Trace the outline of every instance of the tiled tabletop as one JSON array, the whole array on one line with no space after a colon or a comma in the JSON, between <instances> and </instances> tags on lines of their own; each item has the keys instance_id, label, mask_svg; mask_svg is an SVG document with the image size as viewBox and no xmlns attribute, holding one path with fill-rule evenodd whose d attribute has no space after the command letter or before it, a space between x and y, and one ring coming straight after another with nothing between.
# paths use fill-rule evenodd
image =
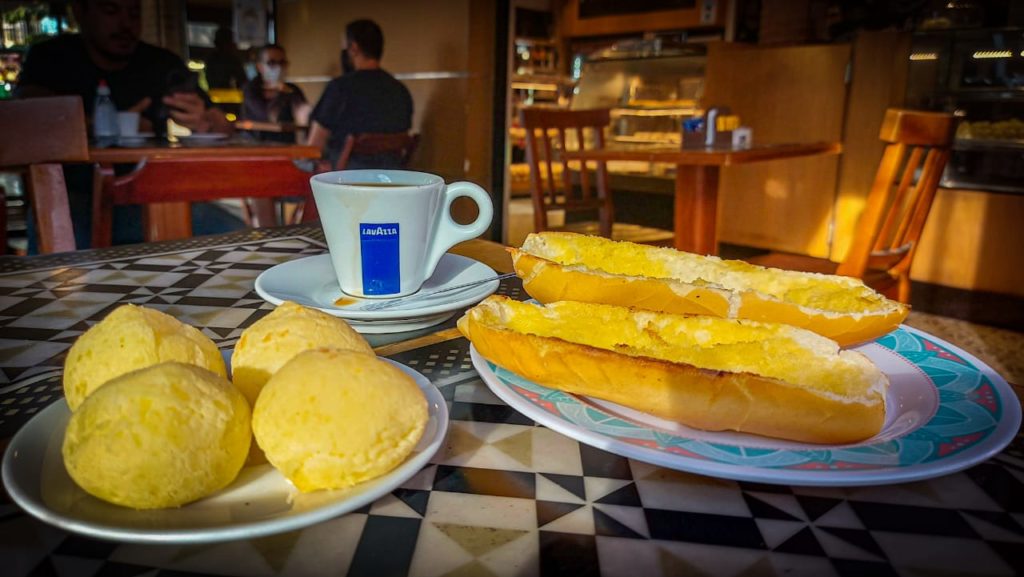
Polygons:
<instances>
[{"instance_id":1,"label":"tiled tabletop","mask_svg":"<svg viewBox=\"0 0 1024 577\"><path fill-rule=\"evenodd\" d=\"M427 376L449 403L451 423L445 445L426 468L387 496L355 512L297 531L251 540L192 546L142 545L99 541L67 533L27 516L5 496L0 506L0 575L629 575L1011 575L1024 573L1024 446L1021 436L996 457L963 472L922 482L862 488L807 488L730 481L664 469L592 448L532 422L493 395L470 364L467 341L453 332L454 318L439 326L405 335L369 335L372 344ZM35 413L61 398L60 369L65 352L76 337L120 303L131 302L158 308L200 328L222 347L231 347L243 329L273 309L252 291L256 275L277 263L326 251L319 230L299 227L20 260L0 260L0 448ZM500 293L524 299L518 279L503 281Z\"/></svg>"}]
</instances>

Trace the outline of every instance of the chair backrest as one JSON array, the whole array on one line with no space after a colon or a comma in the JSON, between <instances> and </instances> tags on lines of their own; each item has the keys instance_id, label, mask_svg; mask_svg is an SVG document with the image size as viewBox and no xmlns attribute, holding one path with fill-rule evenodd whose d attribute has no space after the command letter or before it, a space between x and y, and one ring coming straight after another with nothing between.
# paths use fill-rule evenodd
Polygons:
<instances>
[{"instance_id":1,"label":"chair backrest","mask_svg":"<svg viewBox=\"0 0 1024 577\"><path fill-rule=\"evenodd\" d=\"M86 122L81 98L76 96L0 101L0 167L24 170L27 191L35 220L40 252L47 253L76 250L68 202L66 185L60 162L84 162L89 160ZM1 230L0 236L6 244L6 230Z\"/></svg>"},{"instance_id":2,"label":"chair backrest","mask_svg":"<svg viewBox=\"0 0 1024 577\"><path fill-rule=\"evenodd\" d=\"M598 210L602 236L610 237L614 219L606 163L601 161L588 161L584 168L577 163L568 163L559 152L567 150L585 150L605 147L604 129L611 123L609 109L571 110L544 108L523 108L520 113L520 120L526 134L526 155L530 170L530 188L534 211L534 227L537 232L549 229L547 215L548 210L559 209L568 212ZM590 162L596 163L596 183L591 183ZM573 175L574 169L579 169L579 187L575 186Z\"/></svg>"},{"instance_id":3,"label":"chair backrest","mask_svg":"<svg viewBox=\"0 0 1024 577\"><path fill-rule=\"evenodd\" d=\"M885 115L879 138L888 143L862 213L848 254L837 270L838 274L863 278L868 269L887 271L895 277L908 275L917 246L933 201L943 171L949 157L953 131L953 118L952 114L894 109L888 109Z\"/></svg>"},{"instance_id":4,"label":"chair backrest","mask_svg":"<svg viewBox=\"0 0 1024 577\"><path fill-rule=\"evenodd\" d=\"M386 157L394 162L394 167L403 167L407 166L419 143L419 133L413 133L400 132L398 133L367 133L356 135L348 135L335 167L336 170L344 170L354 158L363 157Z\"/></svg>"},{"instance_id":5,"label":"chair backrest","mask_svg":"<svg viewBox=\"0 0 1024 577\"><path fill-rule=\"evenodd\" d=\"M191 221L187 203L234 198L295 198L305 200L301 220L306 222L317 218L309 181L312 174L297 167L290 157L233 156L229 157L183 158L157 158L145 160L130 174L108 180L101 193L94 196L93 223L93 246L109 246L112 222L112 207L116 205L133 204L179 203L185 207L176 216L177 222L164 223L163 227L144 225L146 241L166 240L191 237Z\"/></svg>"}]
</instances>

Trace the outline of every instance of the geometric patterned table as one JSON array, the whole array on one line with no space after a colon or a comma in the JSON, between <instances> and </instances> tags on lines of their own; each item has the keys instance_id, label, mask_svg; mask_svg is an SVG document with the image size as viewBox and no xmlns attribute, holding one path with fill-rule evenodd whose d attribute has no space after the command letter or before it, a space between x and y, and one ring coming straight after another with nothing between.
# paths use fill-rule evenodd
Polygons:
<instances>
[{"instance_id":1,"label":"geometric patterned table","mask_svg":"<svg viewBox=\"0 0 1024 577\"><path fill-rule=\"evenodd\" d=\"M698 575L1024 575L1024 441L1020 435L997 457L961 473L915 483L863 488L807 488L729 481L664 469L591 448L532 422L492 395L470 364L465 338L422 339L431 333L453 334L454 318L439 326L405 335L369 336L374 346L415 338L426 344L388 356L425 374L449 402L451 423L445 444L427 467L389 495L357 511L301 530L253 540L190 546L140 545L99 541L72 535L34 520L3 496L0 506L0 575L163 575L453 575ZM295 227L26 259L0 259L0 449L32 415L61 397L60 370L65 352L75 338L119 303L130 302L155 307L199 328L222 347L231 347L243 329L273 309L252 291L256 275L279 262L326 251L319 229ZM503 281L500 293L524 299L518 278Z\"/></svg>"}]
</instances>

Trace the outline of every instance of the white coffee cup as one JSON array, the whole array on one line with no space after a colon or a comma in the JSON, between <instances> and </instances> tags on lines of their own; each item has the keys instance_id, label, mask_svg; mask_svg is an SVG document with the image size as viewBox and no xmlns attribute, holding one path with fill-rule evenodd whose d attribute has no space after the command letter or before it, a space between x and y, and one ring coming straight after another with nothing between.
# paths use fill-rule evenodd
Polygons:
<instances>
[{"instance_id":1,"label":"white coffee cup","mask_svg":"<svg viewBox=\"0 0 1024 577\"><path fill-rule=\"evenodd\" d=\"M120 136L127 137L137 136L139 132L140 113L135 111L120 111L118 114L118 123Z\"/></svg>"},{"instance_id":2,"label":"white coffee cup","mask_svg":"<svg viewBox=\"0 0 1024 577\"><path fill-rule=\"evenodd\" d=\"M477 237L487 229L493 216L493 207L489 194L480 187L467 181L446 185L441 177L427 173L399 170L368 169L327 172L311 177L311 186L340 288L345 294L370 298L391 298L415 293L432 274L443 254L455 244ZM450 212L452 202L458 197L469 197L478 205L479 214L474 222L463 226L452 219Z\"/></svg>"}]
</instances>

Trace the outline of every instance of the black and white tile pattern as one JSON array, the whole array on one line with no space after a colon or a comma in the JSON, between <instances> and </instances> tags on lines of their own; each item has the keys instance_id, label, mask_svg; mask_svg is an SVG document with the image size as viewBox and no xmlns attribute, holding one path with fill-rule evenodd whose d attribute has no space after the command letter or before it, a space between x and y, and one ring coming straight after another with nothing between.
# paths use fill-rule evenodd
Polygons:
<instances>
[{"instance_id":1,"label":"black and white tile pattern","mask_svg":"<svg viewBox=\"0 0 1024 577\"><path fill-rule=\"evenodd\" d=\"M1011 575L1024 573L1024 445L1021 438L992 460L964 472L924 482L893 486L850 488L801 488L728 481L659 468L589 447L535 424L494 397L471 367L466 340L459 338L396 354L391 358L417 369L437 385L450 405L451 424L445 445L427 468L386 497L356 512L295 532L260 539L201 546L147 546L102 542L65 533L27 516L4 495L0 505L0 576L197 575L596 575L636 577L642 575ZM0 447L27 419L61 396L60 366L73 340L121 302L132 302L158 308L198 327L222 346L231 346L243 329L273 309L252 292L255 276L275 264L325 250L318 231L274 231L50 257L17 263L0 260ZM503 283L501 293L525 299L517 280ZM436 329L452 328L453 320Z\"/></svg>"}]
</instances>

